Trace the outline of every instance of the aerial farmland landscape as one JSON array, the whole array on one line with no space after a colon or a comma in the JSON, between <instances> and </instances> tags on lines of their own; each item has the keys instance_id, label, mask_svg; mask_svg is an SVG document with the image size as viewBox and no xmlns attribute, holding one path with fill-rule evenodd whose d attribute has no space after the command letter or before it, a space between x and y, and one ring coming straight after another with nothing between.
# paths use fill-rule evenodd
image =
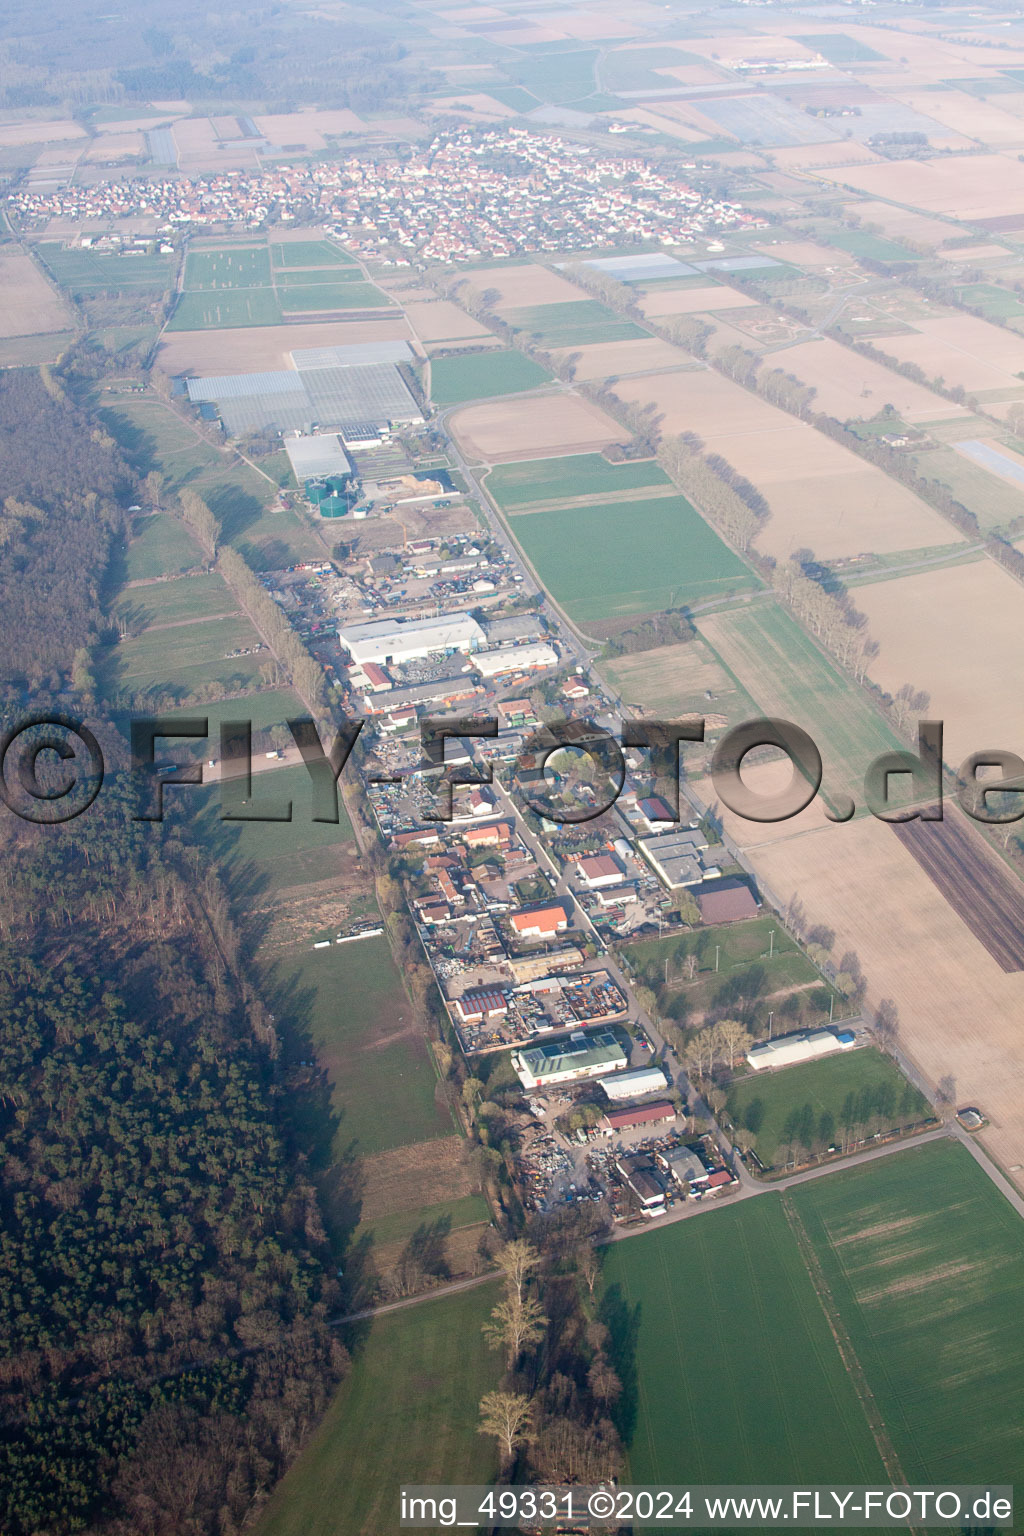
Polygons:
<instances>
[{"instance_id":1,"label":"aerial farmland landscape","mask_svg":"<svg viewBox=\"0 0 1024 1536\"><path fill-rule=\"evenodd\" d=\"M0 1531L9 1536L388 1536L403 1529L689 1531L880 1529L930 1536L1024 1531L1024 1154L1024 367L1024 13L1004 0L645 0L395 1L160 11L144 0L105 16L75 0L47 0L0 17L0 647L3 653L0 953Z\"/></svg>"}]
</instances>

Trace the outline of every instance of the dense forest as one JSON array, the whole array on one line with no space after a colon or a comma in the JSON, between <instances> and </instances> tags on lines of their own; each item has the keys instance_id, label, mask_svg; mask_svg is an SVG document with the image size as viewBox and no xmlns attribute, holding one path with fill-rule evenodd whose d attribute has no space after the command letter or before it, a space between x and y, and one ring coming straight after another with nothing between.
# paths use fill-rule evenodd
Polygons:
<instances>
[{"instance_id":1,"label":"dense forest","mask_svg":"<svg viewBox=\"0 0 1024 1536\"><path fill-rule=\"evenodd\" d=\"M0 371L0 462L3 466L2 506L0 510L0 675L6 687L26 683L58 689L70 672L76 652L91 645L103 622L99 599L113 539L124 536L124 509L130 501L135 479L110 438L72 400L49 369Z\"/></svg>"},{"instance_id":2,"label":"dense forest","mask_svg":"<svg viewBox=\"0 0 1024 1536\"><path fill-rule=\"evenodd\" d=\"M163 845L160 830L131 821L128 792L114 783L79 820L58 828L5 828L0 998L5 1024L0 1046L0 1527L8 1536L89 1528L114 1533L236 1531L320 1414L346 1359L327 1326L326 1310L336 1299L316 1196L291 1133L270 1019L239 973L236 938L218 883L179 835Z\"/></svg>"},{"instance_id":3,"label":"dense forest","mask_svg":"<svg viewBox=\"0 0 1024 1536\"><path fill-rule=\"evenodd\" d=\"M0 808L0 1338L0 1530L7 1536L59 1536L75 1530L106 1536L229 1536L243 1527L321 1414L348 1361L326 1318L339 1302L305 1139L325 1124L324 1087L314 1073L292 1082L271 1017L249 979L228 902L204 847L193 844L183 818L156 825L133 820L134 799L120 772L125 746L109 722L93 718L110 770L102 793L85 814L58 827L31 826ZM27 370L0 376L0 427L7 499L0 546L0 634L8 697L0 702L0 725L23 714L17 674L35 682L34 705L64 688L76 649L105 621L99 604L107 558L133 484L111 443L69 395L69 380Z\"/></svg>"},{"instance_id":4,"label":"dense forest","mask_svg":"<svg viewBox=\"0 0 1024 1536\"><path fill-rule=\"evenodd\" d=\"M293 111L315 97L318 106L399 110L430 81L430 72L407 57L403 38L423 27L414 8L401 0L372 6L346 5L342 14L302 13L293 8L244 4L225 13L187 0L179 7L156 15L147 0L131 0L114 15L100 18L84 0L44 0L30 5L17 0L0 16L0 42L8 43L0 107L62 106L68 112L105 104L185 98L199 109L222 103L230 109Z\"/></svg>"}]
</instances>

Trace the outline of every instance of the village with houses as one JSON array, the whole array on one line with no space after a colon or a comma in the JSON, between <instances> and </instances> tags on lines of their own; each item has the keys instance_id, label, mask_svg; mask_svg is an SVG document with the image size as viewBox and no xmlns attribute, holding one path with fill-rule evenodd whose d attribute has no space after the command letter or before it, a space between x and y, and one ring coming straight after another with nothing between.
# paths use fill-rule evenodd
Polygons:
<instances>
[{"instance_id":1,"label":"village with houses","mask_svg":"<svg viewBox=\"0 0 1024 1536\"><path fill-rule=\"evenodd\" d=\"M759 226L763 222L737 204L707 196L677 175L654 168L644 156L601 150L560 136L511 127L480 132L464 127L438 133L425 146L409 146L381 162L357 155L199 177L153 177L17 189L10 200L21 220L117 220L142 216L171 232L212 226L258 230L269 221L319 220L361 258L388 266L409 265L411 261L449 263L528 250L563 252L644 239L679 243L700 235ZM515 164L516 176L509 178L506 160Z\"/></svg>"}]
</instances>

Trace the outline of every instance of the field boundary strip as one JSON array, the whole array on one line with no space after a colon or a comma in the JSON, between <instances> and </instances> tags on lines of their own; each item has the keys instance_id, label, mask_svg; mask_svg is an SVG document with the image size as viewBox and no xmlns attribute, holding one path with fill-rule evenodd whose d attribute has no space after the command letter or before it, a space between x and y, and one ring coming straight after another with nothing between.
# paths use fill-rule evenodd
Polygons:
<instances>
[{"instance_id":1,"label":"field boundary strip","mask_svg":"<svg viewBox=\"0 0 1024 1536\"><path fill-rule=\"evenodd\" d=\"M859 1399L876 1448L893 1486L907 1486L907 1478L853 1343L807 1232L789 1195L781 1195L782 1208L826 1319L845 1370ZM911 1536L917 1536L916 1529L910 1526Z\"/></svg>"}]
</instances>

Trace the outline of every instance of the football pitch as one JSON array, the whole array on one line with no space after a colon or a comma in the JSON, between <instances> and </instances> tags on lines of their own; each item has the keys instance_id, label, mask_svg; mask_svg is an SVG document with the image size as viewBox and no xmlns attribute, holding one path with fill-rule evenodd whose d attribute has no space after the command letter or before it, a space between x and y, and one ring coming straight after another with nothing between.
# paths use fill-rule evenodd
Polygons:
<instances>
[{"instance_id":1,"label":"football pitch","mask_svg":"<svg viewBox=\"0 0 1024 1536\"><path fill-rule=\"evenodd\" d=\"M240 246L235 245L191 251L187 259L183 287L167 327L171 331L282 325L284 315L312 315L390 307L393 301L365 277L352 257L326 241L301 241L290 244Z\"/></svg>"},{"instance_id":2,"label":"football pitch","mask_svg":"<svg viewBox=\"0 0 1024 1536\"><path fill-rule=\"evenodd\" d=\"M757 579L681 495L649 500L592 505L552 512L540 512L515 520L514 533L546 589L562 604L571 618L581 622L681 607L703 599L757 586Z\"/></svg>"}]
</instances>

